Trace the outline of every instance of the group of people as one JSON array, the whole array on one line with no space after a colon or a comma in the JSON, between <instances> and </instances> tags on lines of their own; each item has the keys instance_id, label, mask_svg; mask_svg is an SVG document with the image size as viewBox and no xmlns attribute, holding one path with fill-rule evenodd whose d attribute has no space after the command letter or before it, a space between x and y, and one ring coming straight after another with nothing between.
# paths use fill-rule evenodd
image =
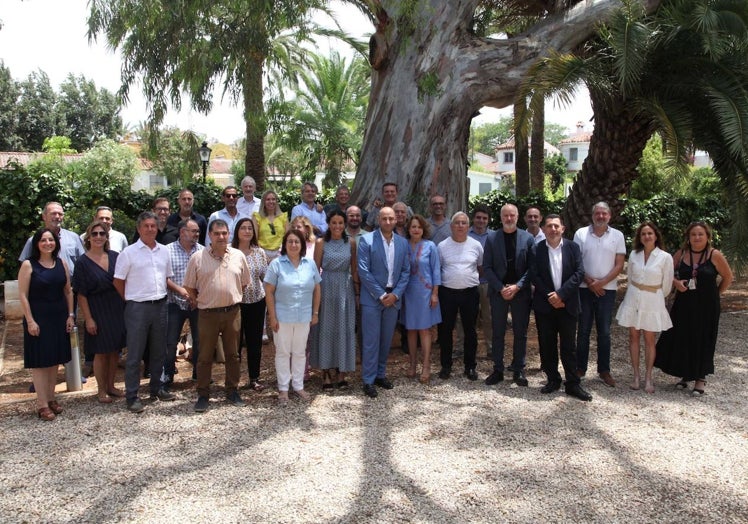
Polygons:
<instances>
[{"instance_id":1,"label":"group of people","mask_svg":"<svg viewBox=\"0 0 748 524\"><path fill-rule=\"evenodd\" d=\"M484 382L490 386L502 382L507 371L519 387L529 386L524 369L530 312L534 310L542 369L548 379L540 393L549 394L561 388L560 356L567 394L585 401L593 398L580 384L588 365L592 323L597 330L597 373L608 387L617 385L610 372L610 332L619 274L624 266L626 248L623 234L609 225L611 210L603 201L592 208L592 224L575 232L574 241L566 240L562 217L530 207L524 215L527 230L518 229L519 209L510 203L501 208L501 230L489 230L490 210L479 204L471 216L459 211L447 219L445 197L433 194L429 202L431 217L421 216L397 199L397 185L385 183L380 204L367 211L350 204L350 192L343 186L337 190L335 203L322 207L316 203L317 186L304 183L301 203L293 208L290 221L271 189L257 199L255 181L246 176L240 190L230 185L222 191L223 208L206 218L193 211L194 196L187 188L178 194L179 211L171 214L168 199L156 198L152 210L139 215L132 245L114 229L111 208L101 207L81 237L61 227L65 211L59 203L49 202L41 215L45 225L30 238L20 257L19 287L24 316L24 357L37 393L37 414L42 420L52 420L63 411L54 394L57 366L70 360L70 333L79 310L85 324L85 353L98 383L98 402L107 403L124 396L129 410L138 414L146 408L139 396L142 360L152 400L169 401L176 398L168 387L174 380L177 346L186 320L192 334L193 379L197 382L196 413L208 410L213 362L221 345L226 369L225 391L228 403L245 406L239 392L241 349L244 342L250 389L261 392L260 364L263 341L273 334L279 404L288 404L290 391L305 402L311 398L304 386L310 366L322 371L323 390L349 387L347 376L356 370L357 344L361 346L361 373L364 395L373 398L394 386L386 374L390 346L398 323L405 332L410 355L407 376L427 385L431 380L432 328L437 325L442 381L451 378L455 330L463 347L464 376L477 381L478 324L491 344L493 369ZM644 390L654 392L653 367L679 378L679 388L694 382L693 395L703 395L707 376L713 373L720 295L730 284L733 276L724 256L711 246L711 229L699 221L688 226L685 244L672 256L665 251L657 225L646 221L637 229L628 263L628 290L615 318L628 329L634 389L641 388L640 340L643 335L645 348ZM124 392L114 385L118 357L127 348ZM509 324L514 334L511 362L504 366L504 339ZM665 304L672 287L677 292L670 314Z\"/></svg>"}]
</instances>

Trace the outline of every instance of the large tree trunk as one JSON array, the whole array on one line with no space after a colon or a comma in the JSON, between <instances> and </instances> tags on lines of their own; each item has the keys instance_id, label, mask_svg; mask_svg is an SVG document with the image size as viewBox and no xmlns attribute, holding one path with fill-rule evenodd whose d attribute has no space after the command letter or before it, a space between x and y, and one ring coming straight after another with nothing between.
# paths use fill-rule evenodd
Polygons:
<instances>
[{"instance_id":1,"label":"large tree trunk","mask_svg":"<svg viewBox=\"0 0 748 524\"><path fill-rule=\"evenodd\" d=\"M598 201L606 201L611 208L614 223L624 206L619 197L628 193L632 183L638 175L636 170L647 142L655 129L654 122L648 118L642 118L641 114L631 110L629 105L621 98L611 99L610 92L603 95L596 91L590 90L590 94L595 122L588 155L577 177L562 213L566 227L566 233L570 236L580 227L590 224L592 207Z\"/></svg>"},{"instance_id":2,"label":"large tree trunk","mask_svg":"<svg viewBox=\"0 0 748 524\"><path fill-rule=\"evenodd\" d=\"M530 159L530 187L532 191L542 192L544 188L544 147L545 143L544 136L545 118L544 105L541 104L540 109L533 113L531 140Z\"/></svg>"},{"instance_id":3,"label":"large tree trunk","mask_svg":"<svg viewBox=\"0 0 748 524\"><path fill-rule=\"evenodd\" d=\"M515 172L516 196L526 196L530 190L530 174L527 126L522 124L520 120L521 116L527 111L527 105L525 99L520 97L514 102L514 138L515 160Z\"/></svg>"},{"instance_id":4,"label":"large tree trunk","mask_svg":"<svg viewBox=\"0 0 748 524\"><path fill-rule=\"evenodd\" d=\"M258 193L263 191L265 186L265 171L264 138L266 134L266 126L264 107L262 98L263 90L263 76L264 57L256 52L250 52L245 73L247 81L243 84L244 112L244 117L246 129L245 158L245 174L255 179Z\"/></svg>"},{"instance_id":5,"label":"large tree trunk","mask_svg":"<svg viewBox=\"0 0 748 524\"><path fill-rule=\"evenodd\" d=\"M479 0L382 0L369 2L378 25L369 50L374 68L361 159L353 189L352 200L365 205L381 192L382 183L389 180L398 183L401 197L417 204L435 193L447 195L448 212L466 208L468 190L466 145L472 116L481 106L505 107L513 102L527 69L540 57L554 51L565 52L585 40L592 32L596 24L605 19L620 4L619 0L592 0L578 4L567 12L548 17L526 32L505 40L480 38L471 33L471 21ZM660 1L650 0L653 7Z\"/></svg>"}]
</instances>

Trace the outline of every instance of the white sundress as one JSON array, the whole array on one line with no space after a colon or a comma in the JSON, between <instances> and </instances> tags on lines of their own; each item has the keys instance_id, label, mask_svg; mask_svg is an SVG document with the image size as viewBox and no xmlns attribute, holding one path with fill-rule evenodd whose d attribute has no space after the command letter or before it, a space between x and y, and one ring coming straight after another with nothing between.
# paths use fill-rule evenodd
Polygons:
<instances>
[{"instance_id":1,"label":"white sundress","mask_svg":"<svg viewBox=\"0 0 748 524\"><path fill-rule=\"evenodd\" d=\"M616 319L621 326L654 332L666 331L672 327L671 319L665 303L665 298L671 291L674 272L672 255L656 247L650 255L648 261L644 263L644 251L637 252L632 251L629 257L627 273L629 283L625 296L616 315ZM637 288L632 282L648 286L655 286L659 288L654 292Z\"/></svg>"}]
</instances>

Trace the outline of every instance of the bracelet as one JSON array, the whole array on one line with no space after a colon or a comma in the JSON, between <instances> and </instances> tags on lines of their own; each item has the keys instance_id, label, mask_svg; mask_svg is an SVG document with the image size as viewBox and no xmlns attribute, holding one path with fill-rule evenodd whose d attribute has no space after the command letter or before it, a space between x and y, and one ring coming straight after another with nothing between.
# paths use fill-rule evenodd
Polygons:
<instances>
[{"instance_id":1,"label":"bracelet","mask_svg":"<svg viewBox=\"0 0 748 524\"><path fill-rule=\"evenodd\" d=\"M76 317L75 316L75 314L73 313L69 313L68 316L72 318Z\"/></svg>"},{"instance_id":2,"label":"bracelet","mask_svg":"<svg viewBox=\"0 0 748 524\"><path fill-rule=\"evenodd\" d=\"M319 315L319 312L313 312L313 315Z\"/></svg>"}]
</instances>

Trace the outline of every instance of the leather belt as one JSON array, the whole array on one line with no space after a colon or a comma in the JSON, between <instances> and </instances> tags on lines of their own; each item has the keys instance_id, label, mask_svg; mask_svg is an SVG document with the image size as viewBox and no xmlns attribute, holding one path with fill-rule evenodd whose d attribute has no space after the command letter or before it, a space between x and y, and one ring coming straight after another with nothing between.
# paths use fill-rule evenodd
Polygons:
<instances>
[{"instance_id":1,"label":"leather belt","mask_svg":"<svg viewBox=\"0 0 748 524\"><path fill-rule=\"evenodd\" d=\"M640 284L636 282L632 281L630 281L633 286L643 291L654 293L655 293L662 288L659 286Z\"/></svg>"},{"instance_id":2,"label":"leather belt","mask_svg":"<svg viewBox=\"0 0 748 524\"><path fill-rule=\"evenodd\" d=\"M162 297L162 298L154 300L135 301L131 301L140 304L157 304L165 301L166 300L166 296Z\"/></svg>"},{"instance_id":3,"label":"leather belt","mask_svg":"<svg viewBox=\"0 0 748 524\"><path fill-rule=\"evenodd\" d=\"M201 312L212 313L222 313L231 311L237 308L238 308L238 304L232 304L234 305L224 307L210 308L208 308L200 309Z\"/></svg>"}]
</instances>

